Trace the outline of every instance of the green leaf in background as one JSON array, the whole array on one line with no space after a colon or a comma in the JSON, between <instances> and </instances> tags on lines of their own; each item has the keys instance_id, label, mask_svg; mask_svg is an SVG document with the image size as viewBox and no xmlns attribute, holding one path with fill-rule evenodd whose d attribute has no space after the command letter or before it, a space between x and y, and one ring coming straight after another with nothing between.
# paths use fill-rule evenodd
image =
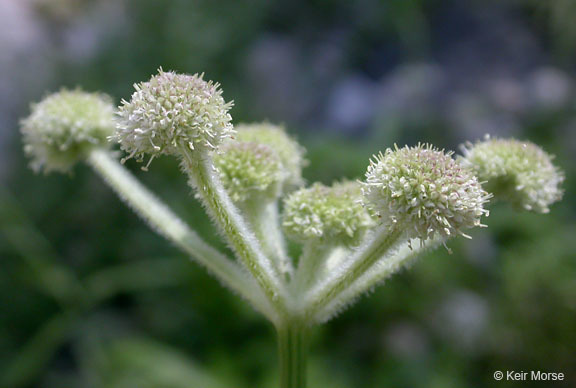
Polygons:
<instances>
[{"instance_id":1,"label":"green leaf in background","mask_svg":"<svg viewBox=\"0 0 576 388\"><path fill-rule=\"evenodd\" d=\"M168 346L160 344L148 339L123 339L112 343L103 348L90 364L95 370L96 381L95 386L102 388L232 388L233 385L223 383L208 371L193 361L186 355Z\"/></svg>"}]
</instances>

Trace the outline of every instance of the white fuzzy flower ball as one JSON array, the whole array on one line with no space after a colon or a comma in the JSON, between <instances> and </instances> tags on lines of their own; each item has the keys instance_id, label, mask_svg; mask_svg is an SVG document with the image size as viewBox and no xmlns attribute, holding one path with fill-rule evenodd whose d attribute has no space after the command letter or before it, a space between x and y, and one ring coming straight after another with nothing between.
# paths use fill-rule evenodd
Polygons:
<instances>
[{"instance_id":1,"label":"white fuzzy flower ball","mask_svg":"<svg viewBox=\"0 0 576 388\"><path fill-rule=\"evenodd\" d=\"M282 126L275 125L268 123L253 123L251 124L240 124L236 126L237 133L236 136L237 140L243 142L253 142L265 145L269 147L277 154L282 166L282 186L284 193L303 185L302 169L306 162L304 158L304 149L293 139L288 135Z\"/></svg>"},{"instance_id":2,"label":"white fuzzy flower ball","mask_svg":"<svg viewBox=\"0 0 576 388\"><path fill-rule=\"evenodd\" d=\"M114 107L109 96L97 93L89 93L79 90L62 90L48 96L38 103L32 105L30 115L21 121L21 130L23 137L25 153L31 158L31 165L34 170L57 171L67 171L77 162L87 156L88 152L95 148L108 147L108 137L113 133L115 125L114 118Z\"/></svg>"},{"instance_id":3,"label":"white fuzzy flower ball","mask_svg":"<svg viewBox=\"0 0 576 388\"><path fill-rule=\"evenodd\" d=\"M541 213L547 213L551 204L561 199L563 194L561 187L564 177L563 173L552 163L553 157L531 142L521 141L513 139L488 138L475 144L468 143L463 148L464 157L460 159L462 164L473 169L481 180L486 182L485 186L487 190L494 194L495 198L505 200L520 208Z\"/></svg>"},{"instance_id":4,"label":"white fuzzy flower ball","mask_svg":"<svg viewBox=\"0 0 576 388\"><path fill-rule=\"evenodd\" d=\"M156 156L162 154L178 155L182 147L194 150L214 150L226 139L230 137L234 132L229 111L233 103L224 101L219 84L204 80L202 75L190 75L164 71L160 69L158 74L153 76L149 81L134 85L136 90L132 95L130 101L123 101L118 113L119 117L117 129L113 137L130 156L142 159L144 155Z\"/></svg>"},{"instance_id":5,"label":"white fuzzy flower ball","mask_svg":"<svg viewBox=\"0 0 576 388\"><path fill-rule=\"evenodd\" d=\"M281 180L281 164L273 150L266 146L258 143L248 142L227 141L221 147L219 151L213 158L214 164L219 172L224 187L234 202L241 202L252 199L262 201L267 197L274 200L279 194L279 184Z\"/></svg>"},{"instance_id":6,"label":"white fuzzy flower ball","mask_svg":"<svg viewBox=\"0 0 576 388\"><path fill-rule=\"evenodd\" d=\"M408 238L418 238L422 240L433 238L436 234L447 237L459 234L466 236L462 230L480 225L481 216L488 213L483 207L490 197L482 188L472 171L461 166L449 155L428 145L419 145L415 147L389 149L375 157L368 168L363 186L364 204L386 224L402 228Z\"/></svg>"},{"instance_id":7,"label":"white fuzzy flower ball","mask_svg":"<svg viewBox=\"0 0 576 388\"><path fill-rule=\"evenodd\" d=\"M287 234L296 241L304 242L313 240L325 243L330 243L346 245L353 245L358 242L366 230L374 225L374 221L361 203L361 191L359 182L343 182L328 186L317 183L307 188L300 189L290 194L286 199L284 203L283 226Z\"/></svg>"}]
</instances>

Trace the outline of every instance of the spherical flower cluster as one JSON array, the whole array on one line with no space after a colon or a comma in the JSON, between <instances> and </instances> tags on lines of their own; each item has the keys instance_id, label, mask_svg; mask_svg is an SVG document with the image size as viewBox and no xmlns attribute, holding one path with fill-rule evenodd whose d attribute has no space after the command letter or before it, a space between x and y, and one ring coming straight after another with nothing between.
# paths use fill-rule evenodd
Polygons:
<instances>
[{"instance_id":1,"label":"spherical flower cluster","mask_svg":"<svg viewBox=\"0 0 576 388\"><path fill-rule=\"evenodd\" d=\"M192 150L212 150L218 147L224 139L229 138L234 132L229 112L232 102L225 102L218 84L203 80L203 75L190 75L164 71L159 68L159 73L146 82L134 85L136 90L129 101L124 100L119 108L119 122L113 139L119 142L123 150L140 159L147 154L153 157L162 154L179 155L183 146Z\"/></svg>"},{"instance_id":2,"label":"spherical flower cluster","mask_svg":"<svg viewBox=\"0 0 576 388\"><path fill-rule=\"evenodd\" d=\"M464 157L460 159L461 163L474 169L480 180L486 181L485 188L498 198L507 201L520 208L541 213L547 213L551 204L561 199L563 193L560 187L564 179L563 173L552 163L553 157L533 143L511 139L491 139L487 137L485 141L469 144L463 147Z\"/></svg>"},{"instance_id":3,"label":"spherical flower cluster","mask_svg":"<svg viewBox=\"0 0 576 388\"><path fill-rule=\"evenodd\" d=\"M451 156L428 145L419 145L415 147L406 147L394 150L388 149L373 160L368 168L362 190L365 205L391 227L401 227L405 232L407 238L432 239L436 234L447 237L457 234L467 236L463 233L464 229L480 225L481 216L488 213L483 206L491 196L484 191L476 178L471 171L459 165Z\"/></svg>"},{"instance_id":4,"label":"spherical flower cluster","mask_svg":"<svg viewBox=\"0 0 576 388\"><path fill-rule=\"evenodd\" d=\"M268 146L252 142L227 141L221 147L218 153L213 156L214 163L219 172L223 185L234 202L240 202L252 199L263 201L263 197L276 198L279 192L279 184L281 177L281 164L275 153Z\"/></svg>"},{"instance_id":5,"label":"spherical flower cluster","mask_svg":"<svg viewBox=\"0 0 576 388\"><path fill-rule=\"evenodd\" d=\"M366 230L374 225L374 221L365 208L361 205L361 191L359 182L344 182L335 184L330 187L317 183L308 188L304 188L291 193L284 202L283 226L287 234L294 239L302 242L314 240L326 243L333 243L347 245L353 245L358 242Z\"/></svg>"},{"instance_id":6,"label":"spherical flower cluster","mask_svg":"<svg viewBox=\"0 0 576 388\"><path fill-rule=\"evenodd\" d=\"M283 191L289 191L303 184L302 173L302 169L305 164L303 148L294 140L287 135L283 127L267 123L258 123L256 124L241 124L236 126L237 133L236 137L238 141L249 142L255 142L269 146L278 156L282 165L283 175L282 179L283 183Z\"/></svg>"},{"instance_id":7,"label":"spherical flower cluster","mask_svg":"<svg viewBox=\"0 0 576 388\"><path fill-rule=\"evenodd\" d=\"M114 108L111 98L102 94L84 92L80 90L63 90L50 95L31 107L31 114L21 122L21 130L25 147L25 152L32 158L31 165L35 170L55 171L67 171L78 161L85 157L91 149L108 146L107 138L114 132Z\"/></svg>"}]
</instances>

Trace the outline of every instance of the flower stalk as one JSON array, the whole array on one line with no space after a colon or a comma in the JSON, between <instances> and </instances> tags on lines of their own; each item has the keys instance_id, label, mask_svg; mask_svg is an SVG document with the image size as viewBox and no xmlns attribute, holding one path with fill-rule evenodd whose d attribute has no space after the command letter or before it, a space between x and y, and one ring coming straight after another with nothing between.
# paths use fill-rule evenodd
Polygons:
<instances>
[{"instance_id":1,"label":"flower stalk","mask_svg":"<svg viewBox=\"0 0 576 388\"><path fill-rule=\"evenodd\" d=\"M286 310L284 288L278 274L274 269L269 258L265 256L259 242L251 231L224 189L214 167L212 160L208 154L195 155L183 146L181 150L183 170L188 174L191 184L196 190L207 210L221 230L239 259L260 286L269 301L276 309L278 313L284 314Z\"/></svg>"},{"instance_id":2,"label":"flower stalk","mask_svg":"<svg viewBox=\"0 0 576 388\"><path fill-rule=\"evenodd\" d=\"M301 322L296 320L286 322L277 327L278 349L278 353L280 369L280 388L306 388L308 345L308 332L309 328Z\"/></svg>"},{"instance_id":3,"label":"flower stalk","mask_svg":"<svg viewBox=\"0 0 576 388\"><path fill-rule=\"evenodd\" d=\"M343 265L328 278L325 282L319 284L306 295L304 304L305 308L305 316L312 320L316 320L316 314L331 302L372 267L379 259L388 255L390 251L393 251L400 242L403 233L402 229L397 227L391 228L387 226L382 226L368 237L365 244L357 249L356 253L347 259Z\"/></svg>"},{"instance_id":4,"label":"flower stalk","mask_svg":"<svg viewBox=\"0 0 576 388\"><path fill-rule=\"evenodd\" d=\"M288 281L292 276L294 271L291 259L287 253L286 242L279 225L279 214L278 203L276 200L272 201L259 199L260 200L246 201L238 205L239 209L246 216L246 220L253 231L257 239L261 242L263 251L270 259L275 271L278 272L284 281Z\"/></svg>"},{"instance_id":5,"label":"flower stalk","mask_svg":"<svg viewBox=\"0 0 576 388\"><path fill-rule=\"evenodd\" d=\"M313 285L315 280L320 278L327 260L334 250L334 246L322 244L317 244L309 242L304 246L294 278L292 282L293 290L297 292L299 290L307 290Z\"/></svg>"},{"instance_id":6,"label":"flower stalk","mask_svg":"<svg viewBox=\"0 0 576 388\"><path fill-rule=\"evenodd\" d=\"M435 239L433 240L428 240L422 243L410 240L406 242L403 240L399 246L391 252L385 254L379 259L362 275L346 288L335 298L325 304L324 307L316 311L316 321L320 323L326 322L336 315L347 306L353 304L355 300L361 296L385 281L389 277L398 272L401 268L405 267L427 250L433 249L443 243L443 239Z\"/></svg>"},{"instance_id":7,"label":"flower stalk","mask_svg":"<svg viewBox=\"0 0 576 388\"><path fill-rule=\"evenodd\" d=\"M205 242L193 231L174 213L160 201L122 166L108 151L96 149L89 154L87 162L119 196L122 200L148 223L152 228L179 247L212 273L226 286L252 303L257 310L269 317L273 316L273 312L257 286L246 273L243 269Z\"/></svg>"}]
</instances>

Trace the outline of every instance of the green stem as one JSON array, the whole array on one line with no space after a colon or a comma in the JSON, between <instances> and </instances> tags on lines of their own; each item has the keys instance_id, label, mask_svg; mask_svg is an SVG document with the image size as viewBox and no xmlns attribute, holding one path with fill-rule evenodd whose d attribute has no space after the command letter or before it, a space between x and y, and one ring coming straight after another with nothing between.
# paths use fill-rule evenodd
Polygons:
<instances>
[{"instance_id":1,"label":"green stem","mask_svg":"<svg viewBox=\"0 0 576 388\"><path fill-rule=\"evenodd\" d=\"M338 312L342 311L343 306L349 305L359 296L373 288L404 267L415 260L417 256L425 251L436 247L442 243L443 239L437 238L438 239L428 240L421 245L419 242L414 242L411 247L408 241L400 247L393 255L383 257L368 271L354 282L336 298L335 298L322 309L316 313L317 321L324 322Z\"/></svg>"},{"instance_id":2,"label":"green stem","mask_svg":"<svg viewBox=\"0 0 576 388\"><path fill-rule=\"evenodd\" d=\"M358 279L362 276L381 258L386 255L397 246L401 239L402 233L402 229L397 226L392 229L384 225L377 229L367 238L366 243L359 247L351 257L347 260L334 272L330 278L320 284L307 295L305 302L306 309L304 315L317 321L317 314L336 298Z\"/></svg>"},{"instance_id":3,"label":"green stem","mask_svg":"<svg viewBox=\"0 0 576 388\"><path fill-rule=\"evenodd\" d=\"M240 214L223 187L219 177L215 170L212 160L208 154L196 153L182 146L181 151L183 167L190 179L190 183L196 190L210 214L225 236L237 256L256 280L272 305L276 307L277 312L283 315L286 311L284 289L283 285L269 258L265 256L254 232L249 229L245 220Z\"/></svg>"},{"instance_id":4,"label":"green stem","mask_svg":"<svg viewBox=\"0 0 576 388\"><path fill-rule=\"evenodd\" d=\"M309 242L305 244L302 256L300 258L293 282L293 290L296 292L305 292L321 274L328 258L334 250L332 247L314 242Z\"/></svg>"},{"instance_id":5,"label":"green stem","mask_svg":"<svg viewBox=\"0 0 576 388\"><path fill-rule=\"evenodd\" d=\"M308 328L300 322L290 322L277 328L278 344L280 371L280 388L306 388L306 372Z\"/></svg>"},{"instance_id":6,"label":"green stem","mask_svg":"<svg viewBox=\"0 0 576 388\"><path fill-rule=\"evenodd\" d=\"M258 287L242 268L205 242L193 231L175 214L146 188L116 160L106 151L94 149L86 160L93 168L118 195L127 204L159 233L178 246L211 272L224 284L251 302L257 310L270 317L274 314L270 306Z\"/></svg>"},{"instance_id":7,"label":"green stem","mask_svg":"<svg viewBox=\"0 0 576 388\"><path fill-rule=\"evenodd\" d=\"M264 252L270 259L275 270L287 280L292 275L293 271L292 261L287 254L286 242L280 228L278 209L278 201L262 199L258 199L239 204L239 208L246 217L246 219L257 238L262 244L262 248Z\"/></svg>"}]
</instances>

